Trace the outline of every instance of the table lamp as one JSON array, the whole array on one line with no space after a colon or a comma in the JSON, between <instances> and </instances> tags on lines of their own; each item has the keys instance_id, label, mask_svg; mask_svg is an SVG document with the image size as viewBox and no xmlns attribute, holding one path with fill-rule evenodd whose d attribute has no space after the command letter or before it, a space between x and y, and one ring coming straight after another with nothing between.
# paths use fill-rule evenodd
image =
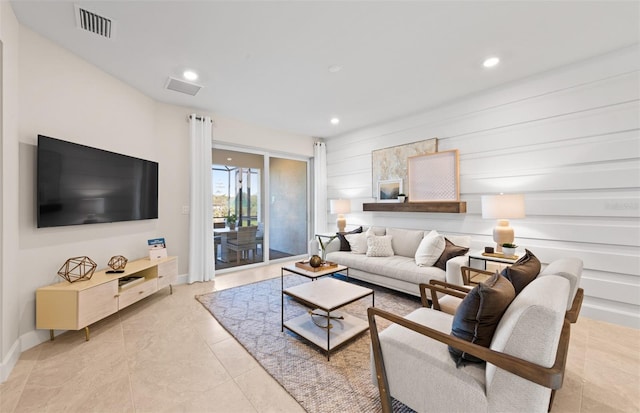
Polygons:
<instances>
[{"instance_id":1,"label":"table lamp","mask_svg":"<svg viewBox=\"0 0 640 413\"><path fill-rule=\"evenodd\" d=\"M482 217L486 219L497 219L497 225L493 230L493 239L496 243L496 252L502 252L502 243L514 243L514 230L509 224L508 219L516 219L525 217L525 212L524 195L520 194L501 194L499 195L484 195L481 197L482 209Z\"/></svg>"},{"instance_id":2,"label":"table lamp","mask_svg":"<svg viewBox=\"0 0 640 413\"><path fill-rule=\"evenodd\" d=\"M330 200L330 210L331 214L338 214L338 219L337 217L336 223L338 228L338 232L345 232L346 220L344 214L351 212L351 200L346 200L341 199L337 200Z\"/></svg>"}]
</instances>

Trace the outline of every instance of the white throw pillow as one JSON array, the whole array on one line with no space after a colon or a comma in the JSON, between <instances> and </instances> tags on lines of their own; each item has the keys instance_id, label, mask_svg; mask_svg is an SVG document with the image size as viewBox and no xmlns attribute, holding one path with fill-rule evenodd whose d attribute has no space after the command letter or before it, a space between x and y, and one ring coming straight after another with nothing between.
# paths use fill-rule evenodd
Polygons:
<instances>
[{"instance_id":1,"label":"white throw pillow","mask_svg":"<svg viewBox=\"0 0 640 413\"><path fill-rule=\"evenodd\" d=\"M367 257L386 257L393 256L394 252L392 246L392 236L388 235L383 236L371 236L366 238L368 247L366 253Z\"/></svg>"},{"instance_id":2,"label":"white throw pillow","mask_svg":"<svg viewBox=\"0 0 640 413\"><path fill-rule=\"evenodd\" d=\"M444 250L446 245L444 237L434 230L425 235L417 249L415 255L415 261L417 265L422 267L427 266L432 266L439 258Z\"/></svg>"},{"instance_id":3,"label":"white throw pillow","mask_svg":"<svg viewBox=\"0 0 640 413\"><path fill-rule=\"evenodd\" d=\"M365 233L348 234L344 236L350 244L351 252L355 254L365 254L367 251L367 240L368 232L363 232Z\"/></svg>"}]
</instances>

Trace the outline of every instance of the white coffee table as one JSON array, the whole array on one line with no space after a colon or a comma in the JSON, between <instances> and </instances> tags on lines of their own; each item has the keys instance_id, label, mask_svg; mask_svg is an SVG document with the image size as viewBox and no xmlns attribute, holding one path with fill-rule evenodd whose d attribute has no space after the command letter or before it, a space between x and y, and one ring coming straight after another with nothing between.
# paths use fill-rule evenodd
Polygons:
<instances>
[{"instance_id":1,"label":"white coffee table","mask_svg":"<svg viewBox=\"0 0 640 413\"><path fill-rule=\"evenodd\" d=\"M285 328L303 337L327 352L327 359L330 360L330 354L332 350L344 344L364 331L368 330L368 322L348 314L335 313L340 308L370 295L372 299L372 306L375 306L374 290L328 277L302 284L282 290L282 305L281 309L282 317L281 332ZM296 299L312 310L295 318L285 321L284 295ZM324 319L323 322L314 322L314 317L318 319ZM319 315L311 315L312 311ZM323 323L329 327L322 327Z\"/></svg>"}]
</instances>

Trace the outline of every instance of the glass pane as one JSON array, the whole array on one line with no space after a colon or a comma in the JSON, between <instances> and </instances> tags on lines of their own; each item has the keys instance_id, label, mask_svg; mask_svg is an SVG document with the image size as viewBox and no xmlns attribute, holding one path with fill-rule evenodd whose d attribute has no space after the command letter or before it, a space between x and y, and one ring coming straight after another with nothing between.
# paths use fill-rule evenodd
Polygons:
<instances>
[{"instance_id":1,"label":"glass pane","mask_svg":"<svg viewBox=\"0 0 640 413\"><path fill-rule=\"evenodd\" d=\"M264 261L265 255L263 250L264 244L262 237L264 228L263 205L263 178L262 170L265 158L261 155L225 150L214 149L212 170L214 233L214 243L216 262L216 269L222 269L240 266Z\"/></svg>"},{"instance_id":2,"label":"glass pane","mask_svg":"<svg viewBox=\"0 0 640 413\"><path fill-rule=\"evenodd\" d=\"M309 237L308 232L307 213L308 209L307 200L307 162L281 158L271 157L269 161L269 184L270 196L269 237L270 259L306 254Z\"/></svg>"}]
</instances>

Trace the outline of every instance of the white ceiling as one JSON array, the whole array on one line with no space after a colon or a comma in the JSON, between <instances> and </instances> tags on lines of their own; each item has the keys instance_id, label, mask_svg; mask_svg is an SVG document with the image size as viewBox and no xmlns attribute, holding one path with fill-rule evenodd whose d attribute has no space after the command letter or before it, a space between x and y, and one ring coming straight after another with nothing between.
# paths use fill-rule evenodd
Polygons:
<instances>
[{"instance_id":1,"label":"white ceiling","mask_svg":"<svg viewBox=\"0 0 640 413\"><path fill-rule=\"evenodd\" d=\"M467 95L560 66L638 43L640 39L640 1L554 1L474 1L281 1L78 1L80 6L116 21L115 36L109 41L75 27L74 1L13 1L12 6L20 23L50 39L156 100L195 108L263 126L319 137L328 137L415 113ZM168 76L180 77L186 67L200 74L198 82L205 87L194 97L164 89ZM503 62L489 71L480 65L488 55L498 55ZM343 69L335 74L327 71L330 65L340 65ZM333 115L342 119L338 126L330 125L329 120Z\"/></svg>"}]
</instances>

